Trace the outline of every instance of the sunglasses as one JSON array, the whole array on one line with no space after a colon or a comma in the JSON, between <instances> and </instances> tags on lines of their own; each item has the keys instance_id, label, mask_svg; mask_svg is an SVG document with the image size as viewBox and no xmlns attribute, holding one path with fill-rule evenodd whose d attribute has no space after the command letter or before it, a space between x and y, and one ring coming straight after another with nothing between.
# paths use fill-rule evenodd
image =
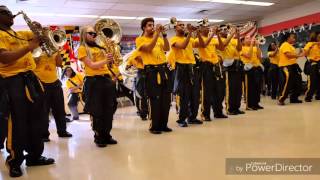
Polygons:
<instances>
[{"instance_id":1,"label":"sunglasses","mask_svg":"<svg viewBox=\"0 0 320 180\"><path fill-rule=\"evenodd\" d=\"M0 11L0 14L3 15L9 16L13 16L12 12L8 11Z\"/></svg>"},{"instance_id":2,"label":"sunglasses","mask_svg":"<svg viewBox=\"0 0 320 180\"><path fill-rule=\"evenodd\" d=\"M96 37L97 35L97 33L95 32L88 32L86 33L93 37Z\"/></svg>"}]
</instances>

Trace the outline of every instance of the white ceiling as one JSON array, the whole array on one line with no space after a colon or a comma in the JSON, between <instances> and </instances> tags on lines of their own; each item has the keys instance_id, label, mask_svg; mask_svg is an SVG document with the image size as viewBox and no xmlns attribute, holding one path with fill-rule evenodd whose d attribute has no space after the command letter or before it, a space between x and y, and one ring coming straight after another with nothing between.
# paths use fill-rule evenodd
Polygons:
<instances>
[{"instance_id":1,"label":"white ceiling","mask_svg":"<svg viewBox=\"0 0 320 180\"><path fill-rule=\"evenodd\" d=\"M200 18L207 17L211 19L222 19L226 21L238 21L251 19L252 20L257 20L264 16L273 12L277 12L283 9L290 8L310 1L312 0L264 0L266 1L275 3L275 5L267 7L252 6L246 5L239 5L205 2L197 2L189 0L30 0L26 2L20 2L17 0L0 0L0 4L6 5L15 13L22 10L29 14L32 20L36 20L45 25L82 25L93 24L98 18L76 17L65 17L66 14L76 15L117 16L141 16L145 17L149 16L171 18L169 17L186 18ZM139 27L140 20L116 20L123 27ZM62 16L54 16L47 14L47 16L31 15L36 13L48 13L63 14ZM21 26L26 24L21 17L15 19L16 26ZM207 10L207 13L198 13L202 10Z\"/></svg>"}]
</instances>

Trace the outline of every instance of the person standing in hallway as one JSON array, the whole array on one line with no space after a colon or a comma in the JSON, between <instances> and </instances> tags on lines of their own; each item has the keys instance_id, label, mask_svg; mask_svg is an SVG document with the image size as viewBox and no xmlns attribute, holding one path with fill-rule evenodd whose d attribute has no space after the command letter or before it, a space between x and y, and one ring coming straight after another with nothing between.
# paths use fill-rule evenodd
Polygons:
<instances>
[{"instance_id":1,"label":"person standing in hallway","mask_svg":"<svg viewBox=\"0 0 320 180\"><path fill-rule=\"evenodd\" d=\"M58 79L56 67L62 67L62 60L59 51L50 57L49 57L43 52L40 57L36 58L36 67L33 71L40 80L43 85L45 92L46 116L46 124L44 128L44 132L43 139L46 143L50 141L49 136L50 135L49 128L49 116L50 110L52 110L52 114L55 120L56 125L57 133L59 137L72 137L71 133L67 132L66 121L66 117L64 99L61 81Z\"/></svg>"},{"instance_id":2,"label":"person standing in hallway","mask_svg":"<svg viewBox=\"0 0 320 180\"><path fill-rule=\"evenodd\" d=\"M219 58L217 53L217 49L220 50L222 49L222 41L219 33L217 33L218 29L216 28L211 29L211 33L209 27L205 26L201 30L201 36L203 40L201 41L198 37L195 42L199 48L199 54L201 62L200 68L201 70L201 92L202 90L201 97L201 115L204 121L211 121L210 114L211 105L213 110L215 118L227 118L227 116L223 114L223 105L222 105L225 95L225 88L223 84L219 83L219 81L223 80ZM217 34L217 38L213 37Z\"/></svg>"},{"instance_id":3,"label":"person standing in hallway","mask_svg":"<svg viewBox=\"0 0 320 180\"><path fill-rule=\"evenodd\" d=\"M279 91L279 65L278 67L279 61L279 50L278 45L274 42L273 42L269 45L268 50L268 56L270 60L270 66L268 72L268 79L269 83L271 86L271 97L272 99L276 99L278 95Z\"/></svg>"},{"instance_id":4,"label":"person standing in hallway","mask_svg":"<svg viewBox=\"0 0 320 180\"><path fill-rule=\"evenodd\" d=\"M178 96L179 100L179 117L177 122L180 127L186 127L190 124L202 124L202 121L198 120L197 117L199 105L200 89L200 73L198 69L196 69L196 63L193 51L193 48L195 48L195 42L192 36L194 29L189 23L187 26L187 32L186 32L184 22L178 21L175 26L176 35L171 38L170 41L171 50L169 53L174 57L175 67L174 93ZM197 35L201 42L203 41L200 35L200 31L197 31ZM186 37L185 38L185 33L188 33Z\"/></svg>"},{"instance_id":5,"label":"person standing in hallway","mask_svg":"<svg viewBox=\"0 0 320 180\"><path fill-rule=\"evenodd\" d=\"M255 37L246 36L244 40L244 45L240 54L241 55L241 59L244 64L245 78L245 88L246 106L246 110L254 110L263 109L263 107L259 105L261 88L261 78L259 77L262 77L261 72L259 69L261 64L261 51L259 47L257 47Z\"/></svg>"},{"instance_id":6,"label":"person standing in hallway","mask_svg":"<svg viewBox=\"0 0 320 180\"><path fill-rule=\"evenodd\" d=\"M47 158L42 155L44 148L44 143L42 139L44 123L46 123L44 103L44 90L40 81L33 72L36 66L36 64L32 56L32 51L39 47L39 37L35 37L31 31L15 31L11 28L14 23L14 16L12 13L6 6L0 5L0 76L3 77L4 87L8 94L9 102L8 130L6 147L9 154L6 160L7 167L9 168L9 175L12 177L18 177L22 176L21 164L26 160L26 166L37 166L54 164L55 160L51 158ZM42 26L36 22L33 22L33 25ZM25 156L24 152L28 152Z\"/></svg>"},{"instance_id":7,"label":"person standing in hallway","mask_svg":"<svg viewBox=\"0 0 320 180\"><path fill-rule=\"evenodd\" d=\"M85 105L84 110L89 113L92 121L92 128L94 132L94 140L95 144L99 147L105 147L112 144L117 144L117 142L111 135L115 103L116 91L115 84L111 78L111 73L109 69L113 61L113 56L111 53L107 53L105 47L100 46L96 42L97 32L95 32L94 28L90 26L84 26L81 31L80 36L80 46L78 50L78 56L79 60L83 62L85 67L85 77L83 90L83 94Z\"/></svg>"},{"instance_id":8,"label":"person standing in hallway","mask_svg":"<svg viewBox=\"0 0 320 180\"><path fill-rule=\"evenodd\" d=\"M280 78L280 86L281 91L278 104L283 106L284 104L285 106L285 101L289 94L290 94L290 103L301 103L303 102L297 98L300 96L302 85L302 78L301 73L302 71L297 63L297 59L304 56L304 55L303 51L298 54L297 55L294 45L296 41L296 34L294 33L286 33L283 38L284 42L281 44L279 52L279 56Z\"/></svg>"},{"instance_id":9,"label":"person standing in hallway","mask_svg":"<svg viewBox=\"0 0 320 180\"><path fill-rule=\"evenodd\" d=\"M314 93L316 93L316 100L320 100L320 32L316 32L318 33L312 33L314 34L310 37L310 41L305 45L304 50L305 54L307 57L308 61L310 61L311 65L311 69L310 74L308 77L308 88L305 94L305 101L307 102L311 102L313 98Z\"/></svg>"},{"instance_id":10,"label":"person standing in hallway","mask_svg":"<svg viewBox=\"0 0 320 180\"><path fill-rule=\"evenodd\" d=\"M241 105L242 89L243 65L240 59L240 52L242 48L242 44L240 38L240 34L239 30L235 27L231 27L229 30L227 25L222 25L220 28L221 38L222 36L223 47L221 51L221 54L223 58L223 65L225 70L226 88L226 96L225 98L227 114L231 115L235 115L244 114L245 112L240 110Z\"/></svg>"},{"instance_id":11,"label":"person standing in hallway","mask_svg":"<svg viewBox=\"0 0 320 180\"><path fill-rule=\"evenodd\" d=\"M160 134L163 132L170 132L173 130L167 126L168 122L171 99L171 92L169 74L169 70L165 54L165 51L169 51L170 49L169 41L162 25L158 24L155 27L153 18L149 17L142 20L141 23L141 29L144 33L136 39L136 45L137 49L140 53L143 62L146 75L146 93L148 98L149 104L149 116L151 120L151 125L149 131L153 134Z\"/></svg>"}]
</instances>

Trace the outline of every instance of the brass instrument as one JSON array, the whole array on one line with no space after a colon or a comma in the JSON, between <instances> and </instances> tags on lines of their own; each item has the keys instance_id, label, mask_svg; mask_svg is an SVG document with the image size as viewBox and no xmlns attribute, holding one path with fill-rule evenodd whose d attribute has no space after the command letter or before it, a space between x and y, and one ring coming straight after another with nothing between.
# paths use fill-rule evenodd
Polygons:
<instances>
[{"instance_id":1,"label":"brass instrument","mask_svg":"<svg viewBox=\"0 0 320 180\"><path fill-rule=\"evenodd\" d=\"M38 57L44 52L50 57L51 56L58 51L60 47L62 47L67 41L66 34L63 30L58 30L52 31L47 28L44 28L40 25L33 22L31 20L23 11L19 11L14 17L15 17L21 14L23 15L23 17L31 31L32 31L34 35L40 39L40 47L34 50L33 53L33 57L37 58Z\"/></svg>"},{"instance_id":2,"label":"brass instrument","mask_svg":"<svg viewBox=\"0 0 320 180\"><path fill-rule=\"evenodd\" d=\"M106 53L111 53L113 57L114 61L113 63L117 65L121 64L122 58L120 52L120 48L117 44L121 41L122 35L122 31L119 24L115 21L111 19L99 19L95 24L94 28L97 33L97 44L98 44L106 48Z\"/></svg>"},{"instance_id":3,"label":"brass instrument","mask_svg":"<svg viewBox=\"0 0 320 180\"><path fill-rule=\"evenodd\" d=\"M257 37L255 37L258 44L259 45L263 45L267 42L266 41L265 37L259 34L257 35L255 36Z\"/></svg>"},{"instance_id":4,"label":"brass instrument","mask_svg":"<svg viewBox=\"0 0 320 180\"><path fill-rule=\"evenodd\" d=\"M171 17L170 19L170 23L163 25L164 31L169 31L167 30L173 29L172 26L176 26L177 22L177 21L176 17Z\"/></svg>"}]
</instances>

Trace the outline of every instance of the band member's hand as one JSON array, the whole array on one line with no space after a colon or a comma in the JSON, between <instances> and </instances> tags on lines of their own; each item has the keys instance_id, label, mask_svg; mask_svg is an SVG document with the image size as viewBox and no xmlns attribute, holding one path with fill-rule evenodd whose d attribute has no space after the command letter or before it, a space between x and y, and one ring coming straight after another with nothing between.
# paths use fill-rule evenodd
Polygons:
<instances>
[{"instance_id":1,"label":"band member's hand","mask_svg":"<svg viewBox=\"0 0 320 180\"><path fill-rule=\"evenodd\" d=\"M107 62L108 64L113 63L113 59L114 61L112 53L108 53L107 56Z\"/></svg>"},{"instance_id":2,"label":"band member's hand","mask_svg":"<svg viewBox=\"0 0 320 180\"><path fill-rule=\"evenodd\" d=\"M189 33L192 33L195 29L191 24L187 24L187 29Z\"/></svg>"},{"instance_id":3,"label":"band member's hand","mask_svg":"<svg viewBox=\"0 0 320 180\"><path fill-rule=\"evenodd\" d=\"M155 31L159 34L163 31L164 28L163 27L161 24L157 24L156 27Z\"/></svg>"},{"instance_id":4,"label":"band member's hand","mask_svg":"<svg viewBox=\"0 0 320 180\"><path fill-rule=\"evenodd\" d=\"M218 30L218 27L216 26L214 26L211 30L213 34L217 34Z\"/></svg>"},{"instance_id":5,"label":"band member's hand","mask_svg":"<svg viewBox=\"0 0 320 180\"><path fill-rule=\"evenodd\" d=\"M38 37L34 37L29 43L29 46L28 47L30 51L32 51L38 47L39 47L40 42Z\"/></svg>"}]
</instances>

